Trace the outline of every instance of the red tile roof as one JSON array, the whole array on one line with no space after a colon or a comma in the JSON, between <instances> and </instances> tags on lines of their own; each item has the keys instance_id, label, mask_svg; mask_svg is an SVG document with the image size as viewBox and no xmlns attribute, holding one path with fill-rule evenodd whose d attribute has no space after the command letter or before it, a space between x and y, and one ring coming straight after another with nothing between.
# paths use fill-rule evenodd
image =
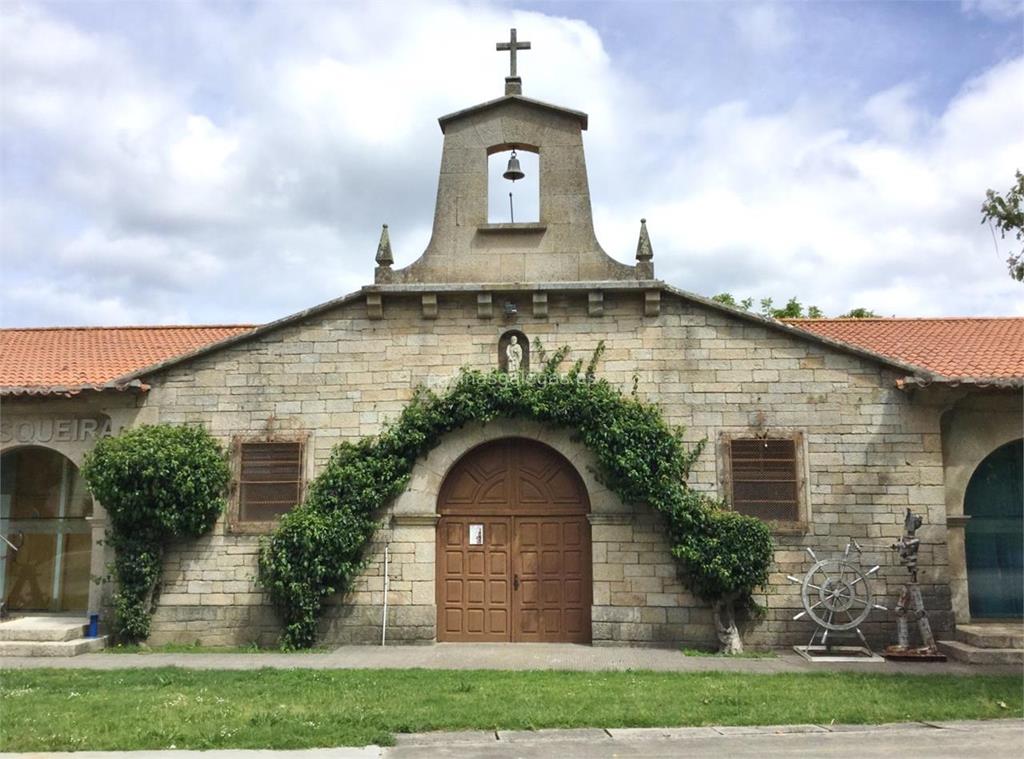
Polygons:
<instances>
[{"instance_id":1,"label":"red tile roof","mask_svg":"<svg viewBox=\"0 0 1024 759\"><path fill-rule=\"evenodd\" d=\"M213 326L103 327L0 329L0 389L32 392L92 388L128 373L189 352L252 329L251 325L219 325Z\"/></svg>"},{"instance_id":2,"label":"red tile roof","mask_svg":"<svg viewBox=\"0 0 1024 759\"><path fill-rule=\"evenodd\" d=\"M0 394L42 394L96 388L109 381L255 329L252 325L204 326L0 329ZM951 378L1004 380L1024 378L1024 318L941 318L887 319L859 319L785 320L791 326Z\"/></svg>"},{"instance_id":3,"label":"red tile roof","mask_svg":"<svg viewBox=\"0 0 1024 759\"><path fill-rule=\"evenodd\" d=\"M803 319L785 320L786 323L815 334L855 346L929 370L946 378L971 379L1018 379L1024 377L1024 318L943 318Z\"/></svg>"}]
</instances>

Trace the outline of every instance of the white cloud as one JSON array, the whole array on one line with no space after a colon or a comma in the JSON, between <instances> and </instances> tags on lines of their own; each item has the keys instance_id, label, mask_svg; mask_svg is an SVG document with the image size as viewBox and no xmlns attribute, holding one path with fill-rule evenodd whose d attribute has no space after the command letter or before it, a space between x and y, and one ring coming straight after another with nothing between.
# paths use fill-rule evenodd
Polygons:
<instances>
[{"instance_id":1,"label":"white cloud","mask_svg":"<svg viewBox=\"0 0 1024 759\"><path fill-rule=\"evenodd\" d=\"M748 45L756 50L773 53L786 49L796 38L790 9L778 3L764 3L752 4L744 3L736 6L732 14L732 18L740 34L741 39Z\"/></svg>"},{"instance_id":2,"label":"white cloud","mask_svg":"<svg viewBox=\"0 0 1024 759\"><path fill-rule=\"evenodd\" d=\"M93 285L102 285L96 289L112 291L150 288L186 292L197 282L209 281L224 272L224 262L198 244L191 244L181 239L146 236L111 238L98 230L91 228L59 250L57 261L60 266L86 276Z\"/></svg>"},{"instance_id":3,"label":"white cloud","mask_svg":"<svg viewBox=\"0 0 1024 759\"><path fill-rule=\"evenodd\" d=\"M39 278L20 282L5 287L3 308L5 322L21 325L20 315L27 312L33 314L34 320L30 324L52 326L110 325L170 323L177 321L166 312L155 314L151 311L128 307L120 297L112 295L98 297L78 291L75 287L47 278Z\"/></svg>"},{"instance_id":4,"label":"white cloud","mask_svg":"<svg viewBox=\"0 0 1024 759\"><path fill-rule=\"evenodd\" d=\"M194 114L186 119L186 134L171 144L169 157L173 175L185 182L223 182L227 170L226 163L230 156L237 151L239 144L238 138L225 133L204 116Z\"/></svg>"},{"instance_id":5,"label":"white cloud","mask_svg":"<svg viewBox=\"0 0 1024 759\"><path fill-rule=\"evenodd\" d=\"M991 18L997 21L1006 21L1024 14L1024 2L1020 0L961 0L961 8L968 15L980 14Z\"/></svg>"},{"instance_id":6,"label":"white cloud","mask_svg":"<svg viewBox=\"0 0 1024 759\"><path fill-rule=\"evenodd\" d=\"M887 139L900 142L919 136L918 130L926 116L922 111L914 106L911 101L915 93L915 89L910 83L902 83L871 96L865 103L863 110L865 116L879 132L881 136Z\"/></svg>"},{"instance_id":7,"label":"white cloud","mask_svg":"<svg viewBox=\"0 0 1024 759\"><path fill-rule=\"evenodd\" d=\"M593 27L576 19L441 2L406 5L261 4L234 18L228 5L166 5L190 31L181 64L162 62L124 32L87 30L34 6L18 6L0 22L0 63L5 75L0 120L11 160L4 164L3 245L7 323L223 321L268 321L369 283L381 222L389 222L398 267L418 257L429 237L441 140L436 116L500 95L508 60L492 49L514 24L534 48L519 59L528 95L590 112L591 126L585 137L599 238L614 257L631 262L640 216L648 217L659 276L696 292L800 298L836 313L857 305L900 314L1024 312L1016 285L1006 276L977 211L985 188L1007 185L1024 147L1012 124L1024 123L1024 62L1008 61L972 81L937 115L918 104L917 80L894 84L864 99L793 96L773 111L757 110L748 99L725 99L703 112L649 96L648 82L628 79L610 57ZM770 58L795 41L790 10L783 5L736 7L737 35Z\"/></svg>"},{"instance_id":8,"label":"white cloud","mask_svg":"<svg viewBox=\"0 0 1024 759\"><path fill-rule=\"evenodd\" d=\"M990 233L979 225L979 206L986 187L1000 186L1012 179L1012 168L1024 153L1024 134L1007 125L1024 123L1024 57L999 65L966 85L937 118L913 113L914 130L905 128L909 117L878 114L881 133L858 136L844 110L798 104L778 113L754 114L744 102L726 103L705 113L683 140L672 165L663 167L656 183L624 203L603 204L597 209L598 231L613 250L624 250L636 240L636 222L620 223L623 217L647 216L659 275L697 292L731 291L738 296L774 296L777 301L795 295L834 314L859 305L898 315L1024 313L1024 300L993 252ZM886 101L906 106L909 84L870 97L864 109L878 111Z\"/></svg>"}]
</instances>

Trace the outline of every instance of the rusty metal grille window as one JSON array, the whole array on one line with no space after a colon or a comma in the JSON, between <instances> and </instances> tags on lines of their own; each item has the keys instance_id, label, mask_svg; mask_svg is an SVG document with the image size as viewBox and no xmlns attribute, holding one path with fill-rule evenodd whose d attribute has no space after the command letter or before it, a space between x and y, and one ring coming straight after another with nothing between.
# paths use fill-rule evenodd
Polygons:
<instances>
[{"instance_id":1,"label":"rusty metal grille window","mask_svg":"<svg viewBox=\"0 0 1024 759\"><path fill-rule=\"evenodd\" d=\"M270 522L290 510L299 502L302 484L302 444L298 442L243 442L240 449L239 508L239 520L243 522Z\"/></svg>"},{"instance_id":2,"label":"rusty metal grille window","mask_svg":"<svg viewBox=\"0 0 1024 759\"><path fill-rule=\"evenodd\" d=\"M789 439L733 439L731 443L732 503L735 511L769 521L795 522L799 520L798 483L795 440Z\"/></svg>"}]
</instances>

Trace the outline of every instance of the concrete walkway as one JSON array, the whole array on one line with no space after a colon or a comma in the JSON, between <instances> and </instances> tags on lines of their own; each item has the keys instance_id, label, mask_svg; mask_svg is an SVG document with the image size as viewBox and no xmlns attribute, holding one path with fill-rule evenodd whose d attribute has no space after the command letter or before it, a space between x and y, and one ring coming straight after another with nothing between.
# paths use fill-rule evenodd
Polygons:
<instances>
[{"instance_id":1,"label":"concrete walkway","mask_svg":"<svg viewBox=\"0 0 1024 759\"><path fill-rule=\"evenodd\" d=\"M470 644L443 643L426 646L347 646L325 653L151 653L129 654L99 653L68 657L7 657L0 659L0 668L69 668L94 669L151 668L171 666L194 669L220 669L245 670L265 668L352 669L402 668L601 671L646 670L669 672L729 671L753 673L848 671L894 674L1002 674L1021 675L1024 669L1021 665L971 665L953 661L942 663L908 662L862 662L838 663L808 662L791 651L781 651L777 657L760 659L686 656L674 649L615 647L597 647L567 644Z\"/></svg>"},{"instance_id":2,"label":"concrete walkway","mask_svg":"<svg viewBox=\"0 0 1024 759\"><path fill-rule=\"evenodd\" d=\"M719 727L632 729L599 729L409 734L397 736L395 747L330 748L288 751L246 750L105 752L0 754L0 758L13 757L71 757L82 759L265 759L278 756L288 759L417 759L455 757L462 759L546 759L554 755L564 759L592 759L672 757L770 757L813 756L817 759L890 759L894 756L960 759L973 756L1017 756L1024 745L1024 720L996 720L981 722L908 723L873 726L839 725L800 725L757 727Z\"/></svg>"}]
</instances>

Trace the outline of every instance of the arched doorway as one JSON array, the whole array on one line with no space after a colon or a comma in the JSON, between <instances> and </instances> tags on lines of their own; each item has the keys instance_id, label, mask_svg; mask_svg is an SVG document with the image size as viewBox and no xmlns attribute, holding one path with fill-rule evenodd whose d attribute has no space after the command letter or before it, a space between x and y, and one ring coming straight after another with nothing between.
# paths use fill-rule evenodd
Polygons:
<instances>
[{"instance_id":1,"label":"arched doorway","mask_svg":"<svg viewBox=\"0 0 1024 759\"><path fill-rule=\"evenodd\" d=\"M972 475L965 494L964 513L970 517L965 529L965 543L971 619L1018 618L1024 615L1024 503L1024 440L1018 440L1001 446L984 459Z\"/></svg>"},{"instance_id":2,"label":"arched doorway","mask_svg":"<svg viewBox=\"0 0 1024 759\"><path fill-rule=\"evenodd\" d=\"M4 453L0 459L0 533L10 544L0 540L0 596L7 610L27 612L59 612L86 611L88 605L92 536L87 517L92 515L92 501L77 467L59 452L43 447L23 447Z\"/></svg>"},{"instance_id":3,"label":"arched doorway","mask_svg":"<svg viewBox=\"0 0 1024 759\"><path fill-rule=\"evenodd\" d=\"M479 445L457 461L444 480L438 497L437 560L438 641L568 642L589 643L591 639L591 550L588 495L579 474L561 454L541 443L523 438L506 438Z\"/></svg>"}]
</instances>

